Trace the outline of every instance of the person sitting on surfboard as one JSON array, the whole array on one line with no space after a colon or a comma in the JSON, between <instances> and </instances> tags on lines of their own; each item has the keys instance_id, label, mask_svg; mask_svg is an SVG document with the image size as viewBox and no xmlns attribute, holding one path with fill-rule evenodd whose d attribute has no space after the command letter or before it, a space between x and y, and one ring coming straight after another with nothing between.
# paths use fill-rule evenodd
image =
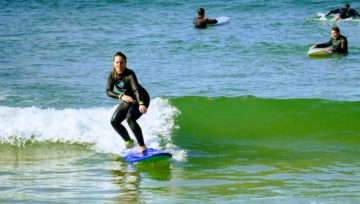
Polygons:
<instances>
[{"instance_id":1,"label":"person sitting on surfboard","mask_svg":"<svg viewBox=\"0 0 360 204\"><path fill-rule=\"evenodd\" d=\"M340 29L336 26L331 29L331 38L328 42L320 44L313 45L312 48L325 48L331 46L332 46L332 48L328 48L328 51L331 51L335 53L347 53L348 51L348 47L347 38L344 36L340 34Z\"/></svg>"},{"instance_id":2,"label":"person sitting on surfboard","mask_svg":"<svg viewBox=\"0 0 360 204\"><path fill-rule=\"evenodd\" d=\"M355 10L350 8L350 4L345 2L344 7L332 10L331 10L324 16L327 16L331 14L339 14L336 16L336 20L342 19L351 18L355 16L359 16L360 18L360 14Z\"/></svg>"},{"instance_id":3,"label":"person sitting on surfboard","mask_svg":"<svg viewBox=\"0 0 360 204\"><path fill-rule=\"evenodd\" d=\"M205 10L203 8L199 8L198 11L198 17L194 18L193 22L195 26L195 28L207 28L207 24L216 24L218 21L215 19L210 19L205 17Z\"/></svg>"},{"instance_id":4,"label":"person sitting on surfboard","mask_svg":"<svg viewBox=\"0 0 360 204\"><path fill-rule=\"evenodd\" d=\"M126 67L127 60L125 55L121 52L116 52L113 58L113 67L108 77L106 89L106 92L109 97L122 100L122 101L115 111L111 119L111 124L116 131L123 139L125 143L126 148L132 148L134 144L133 140L129 136L128 132L125 127L121 123L125 118L130 128L134 134L139 145L139 152L143 152L147 149L145 145L141 129L139 125L136 121L141 115L146 113L150 102L150 98L148 93L138 82L134 71ZM114 92L114 87L116 87L119 93Z\"/></svg>"}]
</instances>

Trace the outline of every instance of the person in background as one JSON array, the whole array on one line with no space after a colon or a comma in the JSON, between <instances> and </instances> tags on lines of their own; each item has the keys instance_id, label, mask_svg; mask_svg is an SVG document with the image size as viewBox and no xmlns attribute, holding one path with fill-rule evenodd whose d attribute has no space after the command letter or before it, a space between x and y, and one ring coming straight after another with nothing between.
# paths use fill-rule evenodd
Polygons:
<instances>
[{"instance_id":1,"label":"person in background","mask_svg":"<svg viewBox=\"0 0 360 204\"><path fill-rule=\"evenodd\" d=\"M345 36L341 35L340 30L339 28L335 26L331 30L331 38L328 42L320 44L313 45L312 48L324 48L332 46L333 47L326 49L329 51L331 51L335 53L342 53L340 54L347 53L348 51L348 44L347 39Z\"/></svg>"},{"instance_id":2,"label":"person in background","mask_svg":"<svg viewBox=\"0 0 360 204\"><path fill-rule=\"evenodd\" d=\"M355 16L356 16L360 17L360 14L355 10L350 8L350 4L345 2L344 7L332 10L328 12L325 16L327 16L331 14L339 14L336 16L336 20L342 19L351 18Z\"/></svg>"},{"instance_id":3,"label":"person in background","mask_svg":"<svg viewBox=\"0 0 360 204\"><path fill-rule=\"evenodd\" d=\"M197 12L198 12L198 17L194 18L193 22L195 26L195 28L199 28L203 29L208 27L206 26L209 24L216 24L218 21L215 19L210 19L205 17L205 10L203 8L199 8Z\"/></svg>"},{"instance_id":4,"label":"person in background","mask_svg":"<svg viewBox=\"0 0 360 204\"><path fill-rule=\"evenodd\" d=\"M134 134L139 145L139 152L143 152L147 150L144 141L141 128L136 121L141 115L146 113L150 102L150 98L148 93L138 82L135 74L133 70L129 69L126 65L127 61L126 56L121 52L116 52L113 58L113 67L108 77L106 89L106 92L109 97L117 99L122 100L122 101L114 113L111 119L111 124L118 134L122 137L125 142L126 148L130 148L134 147L134 141L130 137L126 128L122 125L122 121L126 119L128 124L130 128ZM116 87L119 92L114 92L114 87Z\"/></svg>"}]
</instances>

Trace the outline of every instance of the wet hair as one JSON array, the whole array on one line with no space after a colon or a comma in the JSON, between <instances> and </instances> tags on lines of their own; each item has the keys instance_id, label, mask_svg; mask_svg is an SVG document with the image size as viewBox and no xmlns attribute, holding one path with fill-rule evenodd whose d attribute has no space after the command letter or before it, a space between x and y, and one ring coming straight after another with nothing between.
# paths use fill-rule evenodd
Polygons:
<instances>
[{"instance_id":1,"label":"wet hair","mask_svg":"<svg viewBox=\"0 0 360 204\"><path fill-rule=\"evenodd\" d=\"M340 31L339 27L335 26L333 27L332 27L331 31L336 31L334 32L340 33Z\"/></svg>"},{"instance_id":2,"label":"wet hair","mask_svg":"<svg viewBox=\"0 0 360 204\"><path fill-rule=\"evenodd\" d=\"M120 51L119 51L115 53L113 59L114 60L116 56L119 56L123 58L126 63L127 61L125 54Z\"/></svg>"},{"instance_id":3,"label":"wet hair","mask_svg":"<svg viewBox=\"0 0 360 204\"><path fill-rule=\"evenodd\" d=\"M197 11L198 13L198 15L204 16L205 14L205 10L203 8L199 8Z\"/></svg>"},{"instance_id":4,"label":"wet hair","mask_svg":"<svg viewBox=\"0 0 360 204\"><path fill-rule=\"evenodd\" d=\"M346 8L350 8L350 4L349 3L345 3L344 6Z\"/></svg>"},{"instance_id":5,"label":"wet hair","mask_svg":"<svg viewBox=\"0 0 360 204\"><path fill-rule=\"evenodd\" d=\"M120 51L119 51L115 53L113 59L114 62L116 56L120 56L123 60L124 58L125 64L127 61L127 59L125 54ZM112 74L112 79L115 80L117 80L119 78L119 74L115 71L115 67L113 65L111 76Z\"/></svg>"}]
</instances>

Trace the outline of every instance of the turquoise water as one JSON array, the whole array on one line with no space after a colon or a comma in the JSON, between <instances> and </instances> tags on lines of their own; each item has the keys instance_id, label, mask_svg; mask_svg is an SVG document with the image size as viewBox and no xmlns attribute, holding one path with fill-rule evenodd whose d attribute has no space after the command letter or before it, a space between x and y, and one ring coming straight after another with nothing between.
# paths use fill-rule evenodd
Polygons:
<instances>
[{"instance_id":1,"label":"turquoise water","mask_svg":"<svg viewBox=\"0 0 360 204\"><path fill-rule=\"evenodd\" d=\"M128 1L124 0L94 1L35 1L0 1L0 181L0 203L205 203L358 203L360 199L359 173L360 113L360 45L360 19L333 21L331 17L324 19L321 15L342 4L330 1L180 1ZM106 78L111 68L112 55L120 49L128 56L128 66L135 71L140 82L150 93L152 100L148 113L139 120L148 146L170 152L174 155L172 161L148 165L129 165L120 158L125 154L123 143L110 125L109 120L118 102L105 95ZM338 25L349 42L349 55L318 59L308 58L307 53L310 46L330 39L330 27ZM193 29L192 22L198 7L204 7L209 17L229 16L231 23L202 30ZM360 10L359 2L350 2L353 8Z\"/></svg>"}]
</instances>

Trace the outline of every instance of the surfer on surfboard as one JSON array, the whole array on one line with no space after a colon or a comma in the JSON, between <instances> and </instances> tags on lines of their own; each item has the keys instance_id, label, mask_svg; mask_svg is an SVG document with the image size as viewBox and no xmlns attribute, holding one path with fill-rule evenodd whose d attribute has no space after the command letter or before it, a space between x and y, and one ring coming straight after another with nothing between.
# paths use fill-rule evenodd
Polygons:
<instances>
[{"instance_id":1,"label":"surfer on surfboard","mask_svg":"<svg viewBox=\"0 0 360 204\"><path fill-rule=\"evenodd\" d=\"M331 29L331 38L328 42L320 44L316 44L311 47L314 48L324 48L329 47L327 50L336 53L341 53L339 54L347 53L348 51L348 47L347 38L344 36L340 34L340 29L336 26ZM331 45L333 47L330 47Z\"/></svg>"},{"instance_id":2,"label":"surfer on surfboard","mask_svg":"<svg viewBox=\"0 0 360 204\"><path fill-rule=\"evenodd\" d=\"M205 9L201 8L199 8L197 12L198 12L198 17L194 18L193 22L195 26L195 28L199 28L203 29L208 27L206 26L209 24L216 24L218 21L215 19L206 18L205 15Z\"/></svg>"},{"instance_id":3,"label":"surfer on surfboard","mask_svg":"<svg viewBox=\"0 0 360 204\"><path fill-rule=\"evenodd\" d=\"M150 102L150 98L148 93L138 82L135 73L130 69L126 67L127 60L125 55L121 52L116 52L113 58L113 66L112 70L109 75L106 88L106 92L109 97L122 100L122 101L115 111L111 119L111 124L118 134L124 139L126 148L132 148L134 145L134 141L130 137L125 127L121 123L125 118L130 128L134 134L139 145L139 152L143 152L147 149L145 145L143 137L141 128L136 121L141 115L146 113ZM114 87L116 87L119 92L114 92Z\"/></svg>"},{"instance_id":4,"label":"surfer on surfboard","mask_svg":"<svg viewBox=\"0 0 360 204\"><path fill-rule=\"evenodd\" d=\"M338 14L335 19L337 20L342 19L351 18L355 16L360 17L360 14L355 10L350 8L350 4L345 2L344 7L332 10L331 10L324 16L327 16L331 14Z\"/></svg>"}]
</instances>

